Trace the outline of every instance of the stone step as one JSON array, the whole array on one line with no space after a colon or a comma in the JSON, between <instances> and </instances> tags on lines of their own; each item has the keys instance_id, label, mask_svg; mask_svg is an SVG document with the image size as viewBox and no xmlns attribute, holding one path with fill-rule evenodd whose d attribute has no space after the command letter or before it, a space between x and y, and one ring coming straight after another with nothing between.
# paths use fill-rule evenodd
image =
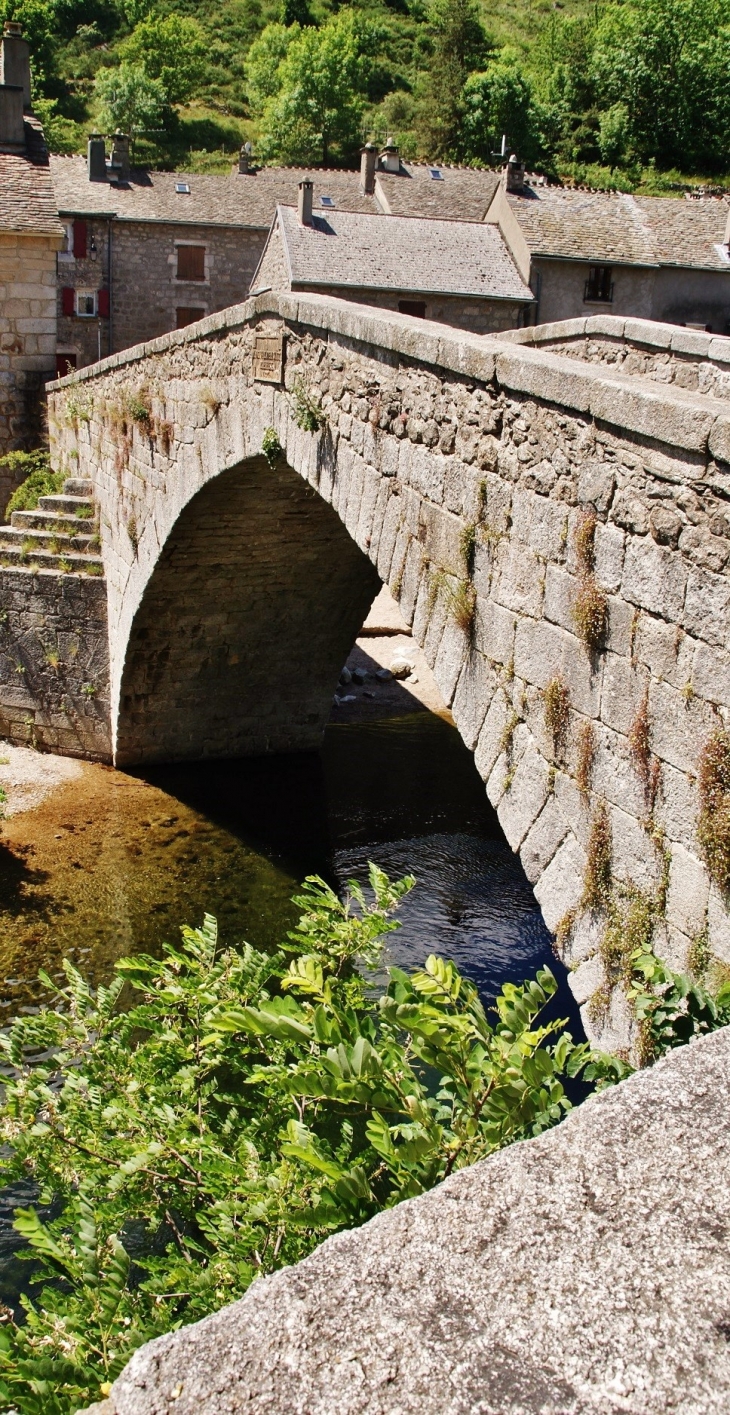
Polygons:
<instances>
[{"instance_id":1,"label":"stone step","mask_svg":"<svg viewBox=\"0 0 730 1415\"><path fill-rule=\"evenodd\" d=\"M53 554L43 550L33 550L25 555L21 550L0 545L0 568L13 568L30 570L37 569L52 570L63 573L82 573L99 577L103 576L103 563L97 555L85 554L72 551L62 554Z\"/></svg>"},{"instance_id":2,"label":"stone step","mask_svg":"<svg viewBox=\"0 0 730 1415\"><path fill-rule=\"evenodd\" d=\"M82 533L65 533L59 530L37 529L31 532L26 527L13 525L0 528L0 547L18 549L28 553L42 549L54 554L64 554L71 550L86 553L98 551L98 544L91 544L96 539L93 527L89 527L88 522Z\"/></svg>"},{"instance_id":3,"label":"stone step","mask_svg":"<svg viewBox=\"0 0 730 1415\"><path fill-rule=\"evenodd\" d=\"M67 496L74 496L90 498L93 496L93 484L89 479L69 477L65 479L63 487L63 494Z\"/></svg>"},{"instance_id":4,"label":"stone step","mask_svg":"<svg viewBox=\"0 0 730 1415\"><path fill-rule=\"evenodd\" d=\"M24 510L11 512L10 526L21 529L28 533L34 534L46 531L62 534L91 534L95 530L96 522L94 516L85 517L62 513Z\"/></svg>"},{"instance_id":5,"label":"stone step","mask_svg":"<svg viewBox=\"0 0 730 1415\"><path fill-rule=\"evenodd\" d=\"M93 504L87 496L83 496L60 494L44 495L39 498L38 509L51 512L63 512L73 514L77 513L80 507L87 507Z\"/></svg>"}]
</instances>

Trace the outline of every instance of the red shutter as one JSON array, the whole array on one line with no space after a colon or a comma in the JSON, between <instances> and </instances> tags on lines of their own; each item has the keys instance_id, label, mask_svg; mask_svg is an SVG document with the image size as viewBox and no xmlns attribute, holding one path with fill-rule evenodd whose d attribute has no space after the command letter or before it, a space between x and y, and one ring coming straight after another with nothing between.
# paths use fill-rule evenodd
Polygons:
<instances>
[{"instance_id":1,"label":"red shutter","mask_svg":"<svg viewBox=\"0 0 730 1415\"><path fill-rule=\"evenodd\" d=\"M97 305L98 315L102 317L109 318L110 308L109 288L103 287L98 292L98 300Z\"/></svg>"},{"instance_id":2,"label":"red shutter","mask_svg":"<svg viewBox=\"0 0 730 1415\"><path fill-rule=\"evenodd\" d=\"M62 314L65 316L73 316L75 312L75 290L70 287L64 287L61 292L62 298Z\"/></svg>"},{"instance_id":3,"label":"red shutter","mask_svg":"<svg viewBox=\"0 0 730 1415\"><path fill-rule=\"evenodd\" d=\"M85 259L87 254L87 222L81 218L73 221L73 254L76 259Z\"/></svg>"}]
</instances>

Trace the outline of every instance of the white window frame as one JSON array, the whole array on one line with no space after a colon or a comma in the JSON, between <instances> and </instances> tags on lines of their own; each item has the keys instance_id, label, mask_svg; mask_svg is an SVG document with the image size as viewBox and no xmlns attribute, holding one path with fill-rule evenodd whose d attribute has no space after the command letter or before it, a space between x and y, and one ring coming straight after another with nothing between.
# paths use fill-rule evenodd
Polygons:
<instances>
[{"instance_id":1,"label":"white window frame","mask_svg":"<svg viewBox=\"0 0 730 1415\"><path fill-rule=\"evenodd\" d=\"M77 318L96 318L98 313L98 293L97 289L82 288L75 290L75 306ZM86 299L90 298L93 306L91 310L81 309L81 303L82 299Z\"/></svg>"}]
</instances>

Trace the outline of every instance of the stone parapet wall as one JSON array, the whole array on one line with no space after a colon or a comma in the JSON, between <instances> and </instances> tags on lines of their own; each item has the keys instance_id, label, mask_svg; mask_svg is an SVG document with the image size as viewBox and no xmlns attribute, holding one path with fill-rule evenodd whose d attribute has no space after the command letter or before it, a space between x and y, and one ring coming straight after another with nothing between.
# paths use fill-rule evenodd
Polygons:
<instances>
[{"instance_id":1,"label":"stone parapet wall","mask_svg":"<svg viewBox=\"0 0 730 1415\"><path fill-rule=\"evenodd\" d=\"M597 818L606 822L612 878L610 912L645 901L654 949L676 967L686 967L695 943L730 965L730 928L725 899L709 879L697 840L697 766L703 746L730 718L730 520L730 414L723 402L505 340L485 340L401 316L321 297L263 295L198 327L106 361L86 374L54 386L52 432L55 464L92 478L101 510L102 546L109 586L112 729L117 746L124 739L126 658L143 618L146 595L182 511L220 473L254 464L267 426L275 428L289 464L330 506L394 595L432 667L513 849L518 851L563 956L590 1035L614 1051L630 1046L634 1028L620 979L627 959L616 960L606 945L607 909L584 902ZM606 631L600 647L588 650L575 613L586 582L585 527L594 521L592 585L605 597ZM284 388L252 379L253 338L279 330L287 337ZM297 384L321 411L323 430L306 432L295 421ZM549 725L548 700L556 680L562 693L563 719L559 735ZM649 775L638 760L635 744L642 723ZM144 419L122 410L149 404ZM322 683L323 704L335 683Z\"/></svg>"},{"instance_id":2,"label":"stone parapet wall","mask_svg":"<svg viewBox=\"0 0 730 1415\"><path fill-rule=\"evenodd\" d=\"M66 755L104 761L110 760L107 623L105 586L102 581L50 571L0 568L0 737Z\"/></svg>"}]
</instances>

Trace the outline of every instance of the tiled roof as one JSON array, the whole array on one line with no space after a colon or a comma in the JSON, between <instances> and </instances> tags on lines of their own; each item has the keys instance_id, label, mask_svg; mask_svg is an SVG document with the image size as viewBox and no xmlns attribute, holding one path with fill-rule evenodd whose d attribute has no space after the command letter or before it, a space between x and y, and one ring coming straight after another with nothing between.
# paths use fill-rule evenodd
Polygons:
<instances>
[{"instance_id":1,"label":"tiled roof","mask_svg":"<svg viewBox=\"0 0 730 1415\"><path fill-rule=\"evenodd\" d=\"M482 221L491 202L500 179L500 172L435 165L432 167L401 162L401 171L399 175L378 171L376 175L378 187L384 198L386 208L392 215L429 217L467 222ZM442 177L435 181L431 176L431 170L438 170Z\"/></svg>"},{"instance_id":2,"label":"tiled roof","mask_svg":"<svg viewBox=\"0 0 730 1415\"><path fill-rule=\"evenodd\" d=\"M417 218L376 216L338 211L314 215L312 227L301 225L296 209L282 206L277 209L293 286L341 287L530 301L533 295L521 279L497 227L483 223L463 223Z\"/></svg>"},{"instance_id":3,"label":"tiled roof","mask_svg":"<svg viewBox=\"0 0 730 1415\"><path fill-rule=\"evenodd\" d=\"M35 118L26 116L24 121L26 140L26 154L0 153L0 231L23 231L59 237L63 232L58 217L46 151L40 126Z\"/></svg>"},{"instance_id":4,"label":"tiled roof","mask_svg":"<svg viewBox=\"0 0 730 1415\"><path fill-rule=\"evenodd\" d=\"M266 168L247 174L202 175L134 169L128 182L118 185L88 181L85 157L51 156L51 169L59 210L63 214L92 215L114 213L119 220L150 221L269 229L278 203L296 202L298 182L306 178L313 180L315 208L323 194L333 197L338 209L375 212L379 210L374 197L366 195L361 191L359 173L351 171L290 168ZM175 186L182 181L190 186L190 194L176 193Z\"/></svg>"},{"instance_id":5,"label":"tiled roof","mask_svg":"<svg viewBox=\"0 0 730 1415\"><path fill-rule=\"evenodd\" d=\"M655 266L664 264L728 270L730 263L722 248L729 206L724 200L705 198L697 200L654 198L546 187L526 187L525 194L508 196L532 254L605 263L621 263Z\"/></svg>"}]
</instances>

